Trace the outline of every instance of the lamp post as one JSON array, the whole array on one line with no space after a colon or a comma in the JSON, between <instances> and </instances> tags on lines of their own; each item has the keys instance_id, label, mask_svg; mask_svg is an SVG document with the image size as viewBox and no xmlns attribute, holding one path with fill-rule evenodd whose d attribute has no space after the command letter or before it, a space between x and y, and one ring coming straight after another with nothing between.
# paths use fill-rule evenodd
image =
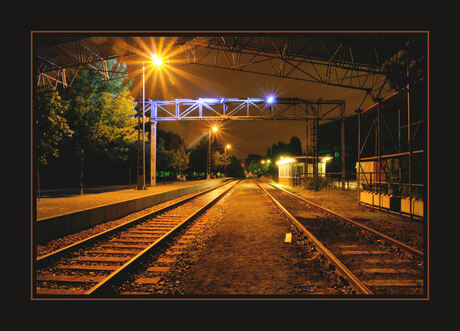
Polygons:
<instances>
[{"instance_id":1,"label":"lamp post","mask_svg":"<svg viewBox=\"0 0 460 331\"><path fill-rule=\"evenodd\" d=\"M207 169L207 179L210 179L211 175L211 146L212 132L217 132L218 130L218 128L215 124L209 131L208 137L209 136L208 150Z\"/></svg>"},{"instance_id":2,"label":"lamp post","mask_svg":"<svg viewBox=\"0 0 460 331\"><path fill-rule=\"evenodd\" d=\"M138 167L137 186L137 190L144 190L146 189L145 182L145 62L143 59L142 66L142 167L139 163L139 158L138 161Z\"/></svg>"},{"instance_id":3,"label":"lamp post","mask_svg":"<svg viewBox=\"0 0 460 331\"><path fill-rule=\"evenodd\" d=\"M231 149L231 145L230 144L226 144L225 148L224 149L224 156L225 168L224 166L225 172L225 176L227 176L227 171L226 173L227 167L227 162L226 155L227 149Z\"/></svg>"},{"instance_id":4,"label":"lamp post","mask_svg":"<svg viewBox=\"0 0 460 331\"><path fill-rule=\"evenodd\" d=\"M142 62L142 167L139 161L139 156L138 159L137 187L138 190L146 190L145 179L145 59ZM150 186L155 186L156 182L156 133L157 125L156 121L152 121L153 115L151 112L151 118L150 122L151 128L151 157L150 155L151 171ZM152 64L157 68L161 67L163 63L163 59L162 59L155 54L151 54L150 64Z\"/></svg>"}]
</instances>

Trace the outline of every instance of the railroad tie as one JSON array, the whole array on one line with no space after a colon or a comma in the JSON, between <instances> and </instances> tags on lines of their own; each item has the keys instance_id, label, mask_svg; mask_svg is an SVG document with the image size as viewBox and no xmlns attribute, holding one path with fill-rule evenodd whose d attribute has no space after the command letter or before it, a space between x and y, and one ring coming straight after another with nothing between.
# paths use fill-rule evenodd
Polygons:
<instances>
[{"instance_id":1,"label":"railroad tie","mask_svg":"<svg viewBox=\"0 0 460 331\"><path fill-rule=\"evenodd\" d=\"M100 262L124 262L129 258L125 257L120 257L108 256L110 257L102 256L98 256L94 257L90 256L80 256L75 258L75 260L81 261Z\"/></svg>"},{"instance_id":2,"label":"railroad tie","mask_svg":"<svg viewBox=\"0 0 460 331\"><path fill-rule=\"evenodd\" d=\"M64 282L81 282L85 283L88 282L92 283L96 283L104 279L104 277L102 276L91 276L71 275L38 275L37 278L38 281L43 281Z\"/></svg>"},{"instance_id":3,"label":"railroad tie","mask_svg":"<svg viewBox=\"0 0 460 331\"><path fill-rule=\"evenodd\" d=\"M117 269L118 267L117 266L99 265L57 265L56 268L61 269L81 270L94 271L112 271Z\"/></svg>"},{"instance_id":4,"label":"railroad tie","mask_svg":"<svg viewBox=\"0 0 460 331\"><path fill-rule=\"evenodd\" d=\"M39 295L81 295L85 293L86 291L82 289L68 289L62 288L58 289L52 288L43 288L37 287L36 292Z\"/></svg>"},{"instance_id":5,"label":"railroad tie","mask_svg":"<svg viewBox=\"0 0 460 331\"><path fill-rule=\"evenodd\" d=\"M166 272L171 268L169 267L165 267L157 266L153 266L155 267L151 267L146 270L149 272L158 272L162 273Z\"/></svg>"},{"instance_id":6,"label":"railroad tie","mask_svg":"<svg viewBox=\"0 0 460 331\"><path fill-rule=\"evenodd\" d=\"M412 279L414 280L408 279L396 280L390 279L386 280L380 279L376 279L372 280L364 281L365 286L382 287L416 287L423 286L424 281L419 279Z\"/></svg>"},{"instance_id":7,"label":"railroad tie","mask_svg":"<svg viewBox=\"0 0 460 331\"><path fill-rule=\"evenodd\" d=\"M160 276L156 276L154 277L141 277L136 279L134 283L139 284L154 284L158 283L161 278Z\"/></svg>"},{"instance_id":8,"label":"railroad tie","mask_svg":"<svg viewBox=\"0 0 460 331\"><path fill-rule=\"evenodd\" d=\"M344 250L340 252L343 255L382 255L389 254L389 253L385 251L373 250L351 250Z\"/></svg>"},{"instance_id":9,"label":"railroad tie","mask_svg":"<svg viewBox=\"0 0 460 331\"><path fill-rule=\"evenodd\" d=\"M381 274L395 274L408 273L412 273L410 274L416 273L416 271L408 269L404 269L386 268L366 268L368 269L363 269L364 272L374 274L380 273Z\"/></svg>"}]
</instances>

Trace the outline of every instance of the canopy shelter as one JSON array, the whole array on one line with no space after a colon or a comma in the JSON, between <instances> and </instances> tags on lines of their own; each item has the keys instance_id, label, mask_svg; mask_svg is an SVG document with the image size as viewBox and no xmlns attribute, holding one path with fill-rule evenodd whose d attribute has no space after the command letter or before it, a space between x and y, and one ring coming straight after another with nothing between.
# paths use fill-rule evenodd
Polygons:
<instances>
[{"instance_id":1,"label":"canopy shelter","mask_svg":"<svg viewBox=\"0 0 460 331\"><path fill-rule=\"evenodd\" d=\"M122 61L128 57L139 56L146 51L143 45L149 44L149 39L161 36L164 40L162 44L174 51L175 57L185 64L194 64L311 82L366 91L374 98L379 96L385 83L380 79L385 74L384 65L418 36L410 33L369 33L361 32L349 33L313 32L291 33L189 33L183 32L171 33L99 32L77 33L68 32L52 33L33 33L34 51L34 64L36 84L60 84L65 87L70 86L79 68L86 67L95 72L103 80L118 79L126 77L116 67L108 69L106 61L110 59ZM68 74L68 68L78 69L70 77Z\"/></svg>"}]
</instances>

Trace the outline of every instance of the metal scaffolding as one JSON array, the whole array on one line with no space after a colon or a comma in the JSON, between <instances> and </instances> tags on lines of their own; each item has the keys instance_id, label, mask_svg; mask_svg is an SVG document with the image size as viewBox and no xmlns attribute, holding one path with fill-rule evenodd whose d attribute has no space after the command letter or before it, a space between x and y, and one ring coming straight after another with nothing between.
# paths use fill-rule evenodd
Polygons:
<instances>
[{"instance_id":1,"label":"metal scaffolding","mask_svg":"<svg viewBox=\"0 0 460 331\"><path fill-rule=\"evenodd\" d=\"M426 200L425 195L426 170L425 166L426 162L425 150L426 142L425 127L427 106L425 81L421 80L414 86L407 84L405 89L377 102L377 103L365 110L358 110L358 161L357 165L358 199L359 203L383 210L394 212L414 218L423 219L426 215Z\"/></svg>"}]
</instances>

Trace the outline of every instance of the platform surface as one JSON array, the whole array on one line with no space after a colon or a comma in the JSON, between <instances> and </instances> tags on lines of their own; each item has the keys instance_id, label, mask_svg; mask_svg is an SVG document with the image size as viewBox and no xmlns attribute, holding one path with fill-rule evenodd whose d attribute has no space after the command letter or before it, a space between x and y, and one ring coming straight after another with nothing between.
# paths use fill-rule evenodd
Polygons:
<instances>
[{"instance_id":1,"label":"platform surface","mask_svg":"<svg viewBox=\"0 0 460 331\"><path fill-rule=\"evenodd\" d=\"M92 208L114 203L133 199L188 187L195 186L211 181L218 181L223 179L218 177L217 179L203 180L199 180L169 183L165 185L160 183L153 187L149 187L145 190L129 189L94 193L90 192L82 195L78 194L60 197L42 197L37 200L37 218L38 220L59 215L75 212L81 210Z\"/></svg>"}]
</instances>

